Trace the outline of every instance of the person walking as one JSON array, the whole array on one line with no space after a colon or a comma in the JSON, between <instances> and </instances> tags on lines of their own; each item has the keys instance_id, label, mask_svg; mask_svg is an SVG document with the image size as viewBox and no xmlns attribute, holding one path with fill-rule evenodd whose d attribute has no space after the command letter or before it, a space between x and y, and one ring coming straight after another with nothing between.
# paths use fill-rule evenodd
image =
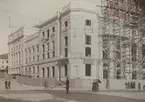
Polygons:
<instances>
[{"instance_id":1,"label":"person walking","mask_svg":"<svg viewBox=\"0 0 145 102\"><path fill-rule=\"evenodd\" d=\"M11 89L11 83L12 82L8 81L8 89Z\"/></svg>"},{"instance_id":2,"label":"person walking","mask_svg":"<svg viewBox=\"0 0 145 102\"><path fill-rule=\"evenodd\" d=\"M69 91L69 83L70 83L68 78L67 76L66 85L66 92L68 95Z\"/></svg>"},{"instance_id":3,"label":"person walking","mask_svg":"<svg viewBox=\"0 0 145 102\"><path fill-rule=\"evenodd\" d=\"M7 85L8 87L7 83L7 80L5 80L5 89L8 89Z\"/></svg>"},{"instance_id":4,"label":"person walking","mask_svg":"<svg viewBox=\"0 0 145 102\"><path fill-rule=\"evenodd\" d=\"M45 89L49 88L48 87L48 83L47 80L45 80L44 85Z\"/></svg>"}]
</instances>

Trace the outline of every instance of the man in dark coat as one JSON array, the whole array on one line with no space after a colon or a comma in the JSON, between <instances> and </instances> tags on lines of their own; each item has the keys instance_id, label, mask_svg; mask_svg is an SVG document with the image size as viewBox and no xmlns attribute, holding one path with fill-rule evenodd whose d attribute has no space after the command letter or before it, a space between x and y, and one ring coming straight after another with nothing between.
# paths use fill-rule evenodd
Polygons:
<instances>
[{"instance_id":1,"label":"man in dark coat","mask_svg":"<svg viewBox=\"0 0 145 102\"><path fill-rule=\"evenodd\" d=\"M8 83L6 79L5 82L5 89L8 89L8 84L6 83Z\"/></svg>"},{"instance_id":2,"label":"man in dark coat","mask_svg":"<svg viewBox=\"0 0 145 102\"><path fill-rule=\"evenodd\" d=\"M8 89L11 89L11 83L12 82L8 81Z\"/></svg>"},{"instance_id":3,"label":"man in dark coat","mask_svg":"<svg viewBox=\"0 0 145 102\"><path fill-rule=\"evenodd\" d=\"M66 89L67 95L69 92L69 83L70 83L68 79L68 78L67 76L66 85Z\"/></svg>"}]
</instances>

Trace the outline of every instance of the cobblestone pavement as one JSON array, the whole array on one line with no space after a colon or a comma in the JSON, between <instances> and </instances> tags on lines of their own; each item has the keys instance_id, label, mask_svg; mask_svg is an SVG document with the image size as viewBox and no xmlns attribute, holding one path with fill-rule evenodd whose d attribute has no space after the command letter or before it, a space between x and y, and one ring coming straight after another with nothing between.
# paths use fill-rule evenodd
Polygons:
<instances>
[{"instance_id":1,"label":"cobblestone pavement","mask_svg":"<svg viewBox=\"0 0 145 102\"><path fill-rule=\"evenodd\" d=\"M58 90L60 91L54 90L49 91L47 90L43 90L39 91L41 90L35 91L20 91L16 90L18 91L4 91L0 93L0 102L123 102L121 101L126 102L144 102L144 100L140 99L138 99L128 98L109 95L102 94L98 94L88 93L84 91L72 91L68 94L63 90Z\"/></svg>"}]
</instances>

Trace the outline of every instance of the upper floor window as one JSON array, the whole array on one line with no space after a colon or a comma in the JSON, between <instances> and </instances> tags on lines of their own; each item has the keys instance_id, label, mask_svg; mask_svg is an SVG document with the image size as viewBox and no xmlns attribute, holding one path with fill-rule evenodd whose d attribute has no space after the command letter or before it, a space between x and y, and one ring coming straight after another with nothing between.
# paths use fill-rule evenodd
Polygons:
<instances>
[{"instance_id":1,"label":"upper floor window","mask_svg":"<svg viewBox=\"0 0 145 102\"><path fill-rule=\"evenodd\" d=\"M90 45L91 43L91 36L90 35L86 35L85 37L85 41L87 45Z\"/></svg>"},{"instance_id":2,"label":"upper floor window","mask_svg":"<svg viewBox=\"0 0 145 102\"><path fill-rule=\"evenodd\" d=\"M65 46L68 46L68 37L66 37L68 36L64 37L65 41Z\"/></svg>"},{"instance_id":3,"label":"upper floor window","mask_svg":"<svg viewBox=\"0 0 145 102\"><path fill-rule=\"evenodd\" d=\"M53 51L52 54L53 57L55 57L55 51Z\"/></svg>"},{"instance_id":4,"label":"upper floor window","mask_svg":"<svg viewBox=\"0 0 145 102\"><path fill-rule=\"evenodd\" d=\"M91 76L91 64L86 64L85 69L85 76Z\"/></svg>"},{"instance_id":5,"label":"upper floor window","mask_svg":"<svg viewBox=\"0 0 145 102\"><path fill-rule=\"evenodd\" d=\"M37 46L37 52L39 52L39 46Z\"/></svg>"},{"instance_id":6,"label":"upper floor window","mask_svg":"<svg viewBox=\"0 0 145 102\"><path fill-rule=\"evenodd\" d=\"M68 27L68 21L65 21L65 27Z\"/></svg>"},{"instance_id":7,"label":"upper floor window","mask_svg":"<svg viewBox=\"0 0 145 102\"><path fill-rule=\"evenodd\" d=\"M55 27L54 28L53 26L52 31L55 32Z\"/></svg>"},{"instance_id":8,"label":"upper floor window","mask_svg":"<svg viewBox=\"0 0 145 102\"><path fill-rule=\"evenodd\" d=\"M85 56L87 57L91 57L91 48L90 47L86 47L85 50Z\"/></svg>"},{"instance_id":9,"label":"upper floor window","mask_svg":"<svg viewBox=\"0 0 145 102\"><path fill-rule=\"evenodd\" d=\"M44 53L45 51L45 45L43 43L42 47Z\"/></svg>"},{"instance_id":10,"label":"upper floor window","mask_svg":"<svg viewBox=\"0 0 145 102\"><path fill-rule=\"evenodd\" d=\"M43 37L45 37L45 32L42 32Z\"/></svg>"},{"instance_id":11,"label":"upper floor window","mask_svg":"<svg viewBox=\"0 0 145 102\"><path fill-rule=\"evenodd\" d=\"M91 26L91 20L86 19L88 20L85 21L85 25L90 26Z\"/></svg>"},{"instance_id":12,"label":"upper floor window","mask_svg":"<svg viewBox=\"0 0 145 102\"><path fill-rule=\"evenodd\" d=\"M33 47L33 53L35 53L35 49L33 45L32 49Z\"/></svg>"},{"instance_id":13,"label":"upper floor window","mask_svg":"<svg viewBox=\"0 0 145 102\"><path fill-rule=\"evenodd\" d=\"M48 28L47 33L47 38L49 38L49 33L50 33Z\"/></svg>"},{"instance_id":14,"label":"upper floor window","mask_svg":"<svg viewBox=\"0 0 145 102\"><path fill-rule=\"evenodd\" d=\"M48 52L49 50L49 41L47 44Z\"/></svg>"},{"instance_id":15,"label":"upper floor window","mask_svg":"<svg viewBox=\"0 0 145 102\"><path fill-rule=\"evenodd\" d=\"M65 48L65 57L68 57L68 50L69 49Z\"/></svg>"},{"instance_id":16,"label":"upper floor window","mask_svg":"<svg viewBox=\"0 0 145 102\"><path fill-rule=\"evenodd\" d=\"M55 41L52 41L52 48L54 51L55 47Z\"/></svg>"}]
</instances>

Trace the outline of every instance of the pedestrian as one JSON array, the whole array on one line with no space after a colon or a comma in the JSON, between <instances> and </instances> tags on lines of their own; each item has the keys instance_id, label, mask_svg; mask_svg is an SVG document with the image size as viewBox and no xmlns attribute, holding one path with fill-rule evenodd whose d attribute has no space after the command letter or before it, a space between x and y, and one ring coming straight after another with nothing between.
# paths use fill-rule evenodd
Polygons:
<instances>
[{"instance_id":1,"label":"pedestrian","mask_svg":"<svg viewBox=\"0 0 145 102\"><path fill-rule=\"evenodd\" d=\"M7 87L7 80L5 80L5 89L9 89Z\"/></svg>"},{"instance_id":2,"label":"pedestrian","mask_svg":"<svg viewBox=\"0 0 145 102\"><path fill-rule=\"evenodd\" d=\"M68 78L67 76L66 83L66 89L67 95L69 92L69 83L70 83Z\"/></svg>"},{"instance_id":3,"label":"pedestrian","mask_svg":"<svg viewBox=\"0 0 145 102\"><path fill-rule=\"evenodd\" d=\"M8 89L11 89L11 83L12 82L8 81Z\"/></svg>"},{"instance_id":4,"label":"pedestrian","mask_svg":"<svg viewBox=\"0 0 145 102\"><path fill-rule=\"evenodd\" d=\"M127 90L127 82L125 82L125 87Z\"/></svg>"}]
</instances>

